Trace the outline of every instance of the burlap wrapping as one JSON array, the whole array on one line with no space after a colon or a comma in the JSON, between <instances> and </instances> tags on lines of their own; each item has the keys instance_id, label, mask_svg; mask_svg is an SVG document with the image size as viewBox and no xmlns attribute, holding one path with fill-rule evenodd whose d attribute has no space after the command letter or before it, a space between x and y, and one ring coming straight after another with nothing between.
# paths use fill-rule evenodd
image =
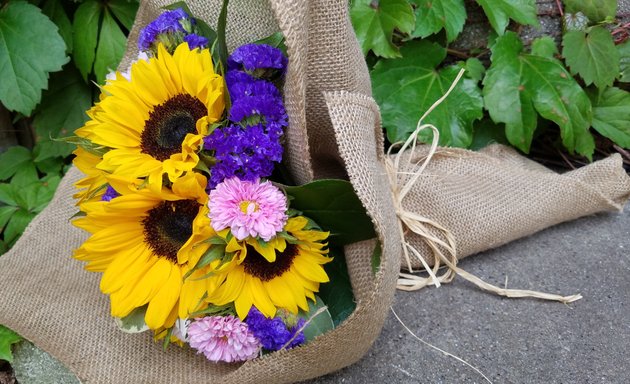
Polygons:
<instances>
[{"instance_id":1,"label":"burlap wrapping","mask_svg":"<svg viewBox=\"0 0 630 384\"><path fill-rule=\"evenodd\" d=\"M74 168L65 176L49 206L34 220L11 251L0 258L0 323L10 327L61 361L85 383L283 383L307 379L337 370L356 361L364 355L380 332L392 298L399 266L400 246L397 240L395 216L383 168L378 158L383 152L380 128L378 110L370 97L369 77L350 24L346 0L273 0L269 1L231 0L228 35L230 47L264 37L280 28L286 39L290 61L285 88L285 100L290 122L285 157L294 177L301 183L320 177L349 175L377 228L379 241L383 249L379 273L373 276L370 259L377 241L367 241L346 247L345 252L350 277L357 305L355 312L339 327L307 344L292 350L277 352L241 365L214 364L187 348L171 347L164 353L148 333L131 335L120 332L109 315L108 298L99 292L99 275L84 271L81 264L71 258L72 251L86 239L86 234L70 225L69 218L77 211L72 198L74 182L82 175ZM120 68L125 69L136 54L135 43L139 29L159 14L159 7L172 1L142 2L130 39L129 48ZM193 13L215 25L220 1L188 1ZM352 98L342 97L330 100L327 108L323 91L344 90L354 92ZM336 145L333 121L344 159L349 161L346 168Z\"/></svg>"},{"instance_id":2,"label":"burlap wrapping","mask_svg":"<svg viewBox=\"0 0 630 384\"><path fill-rule=\"evenodd\" d=\"M440 148L429 164L412 190L403 202L403 207L412 212L418 212L447 228L455 236L458 259L499 246L521 237L527 236L555 224L603 211L620 211L630 196L630 178L623 169L621 156L617 154L570 172L559 174L522 156L514 149L496 144L477 152L454 148ZM406 238L425 258L429 264L433 266L433 255L424 240L410 232ZM429 150L425 145L417 149L412 159L412 163L422 160ZM412 268L421 268L419 260L412 258ZM444 237L438 232L433 232L437 237ZM403 259L402 265L406 270L407 264ZM407 155L403 161L410 161Z\"/></svg>"}]
</instances>

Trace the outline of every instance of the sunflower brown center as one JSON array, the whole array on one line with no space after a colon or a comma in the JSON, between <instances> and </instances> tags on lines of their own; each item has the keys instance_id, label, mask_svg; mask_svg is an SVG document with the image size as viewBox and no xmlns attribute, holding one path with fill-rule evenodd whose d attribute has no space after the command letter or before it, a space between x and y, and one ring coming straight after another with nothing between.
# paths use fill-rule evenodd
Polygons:
<instances>
[{"instance_id":1,"label":"sunflower brown center","mask_svg":"<svg viewBox=\"0 0 630 384\"><path fill-rule=\"evenodd\" d=\"M187 94L179 94L154 108L145 124L141 137L141 152L148 154L161 161L168 159L173 154L181 152L183 140L187 134L196 132L196 122L208 113L206 106L199 99Z\"/></svg>"},{"instance_id":2,"label":"sunflower brown center","mask_svg":"<svg viewBox=\"0 0 630 384\"><path fill-rule=\"evenodd\" d=\"M179 201L164 201L149 211L142 223L144 228L144 237L146 242L154 253L158 256L163 257L177 264L177 253L181 247L185 244L192 234L192 224L199 210L199 205L196 201L190 200L181 200Z\"/></svg>"},{"instance_id":3,"label":"sunflower brown center","mask_svg":"<svg viewBox=\"0 0 630 384\"><path fill-rule=\"evenodd\" d=\"M276 261L272 263L269 262L252 247L248 245L247 248L247 255L242 264L246 273L250 275L258 278L263 281L269 281L276 277L281 276L290 269L294 259L298 253L298 247L293 244L288 244L283 252L277 252L276 257Z\"/></svg>"}]
</instances>

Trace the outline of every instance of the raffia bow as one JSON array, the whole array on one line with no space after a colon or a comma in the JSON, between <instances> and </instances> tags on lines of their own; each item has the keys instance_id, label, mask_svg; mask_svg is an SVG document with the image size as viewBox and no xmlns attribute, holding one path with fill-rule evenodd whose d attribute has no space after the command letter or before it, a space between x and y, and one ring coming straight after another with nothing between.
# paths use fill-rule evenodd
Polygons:
<instances>
[{"instance_id":1,"label":"raffia bow","mask_svg":"<svg viewBox=\"0 0 630 384\"><path fill-rule=\"evenodd\" d=\"M580 294L564 296L528 290L506 289L490 284L458 267L456 241L452 233L447 229L429 218L425 217L418 213L408 211L403 204L405 198L419 180L432 158L438 152L439 132L436 127L431 124L423 124L423 120L438 106L444 101L459 82L466 70L462 69L445 94L432 105L422 116L418 121L416 130L400 147L399 151L395 156L391 156L391 150L398 145L393 145L389 149L385 164L394 199L395 208L399 221L399 230L407 268L411 273L400 272L397 284L398 289L408 291L418 290L430 285L438 287L443 283L451 282L457 274L480 288L502 296L514 298L529 297L569 303L583 298ZM426 129L430 129L434 132L430 150L423 160L412 163L413 154L416 150L419 133ZM434 258L434 264L432 269L421 253L406 240L406 231L411 231L420 237L432 251ZM425 277L414 275L411 263L411 256L416 257L421 263L429 276ZM405 167L401 168L402 157L406 150L410 151ZM443 262L445 268L442 274L438 275ZM448 155L448 150L439 150L443 152ZM442 236L437 237L436 232Z\"/></svg>"}]
</instances>

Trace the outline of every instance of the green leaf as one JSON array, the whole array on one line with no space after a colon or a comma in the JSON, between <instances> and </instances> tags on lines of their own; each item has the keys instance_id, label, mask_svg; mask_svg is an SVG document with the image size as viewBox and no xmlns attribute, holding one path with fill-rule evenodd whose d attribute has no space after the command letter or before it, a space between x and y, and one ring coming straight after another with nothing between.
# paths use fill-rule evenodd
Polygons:
<instances>
[{"instance_id":1,"label":"green leaf","mask_svg":"<svg viewBox=\"0 0 630 384\"><path fill-rule=\"evenodd\" d=\"M64 142L55 141L51 139L67 136L84 124L87 119L85 111L91 107L91 89L82 79L80 74L74 66L68 64L62 72L55 73L51 78L49 90L44 93L42 102L38 108L33 122L37 136L37 144L35 160L37 162L57 156L66 157L73 151L74 146Z\"/></svg>"},{"instance_id":2,"label":"green leaf","mask_svg":"<svg viewBox=\"0 0 630 384\"><path fill-rule=\"evenodd\" d=\"M387 131L387 136L392 143L403 141L415 130L418 120L438 99L444 95L454 80L459 69L456 65L437 71L436 68L446 56L446 50L437 44L424 40L416 40L406 44L401 50L404 58L396 60L382 60L376 64L371 73L374 96L380 107L384 126ZM482 117L483 100L476 81L464 77L453 91L423 122L435 125L440 130L440 145L468 147L472 140L472 127L473 121ZM424 140L431 136L422 136Z\"/></svg>"},{"instance_id":3,"label":"green leaf","mask_svg":"<svg viewBox=\"0 0 630 384\"><path fill-rule=\"evenodd\" d=\"M127 30L131 30L139 5L139 1L119 0L109 0L107 3L108 10L109 8L116 18Z\"/></svg>"},{"instance_id":4,"label":"green leaf","mask_svg":"<svg viewBox=\"0 0 630 384\"><path fill-rule=\"evenodd\" d=\"M193 273L197 270L202 268L208 265L215 260L219 260L223 258L225 254L225 245L214 245L209 247L207 251L201 257L195 266L188 271L183 277L183 280L185 280Z\"/></svg>"},{"instance_id":5,"label":"green leaf","mask_svg":"<svg viewBox=\"0 0 630 384\"><path fill-rule=\"evenodd\" d=\"M262 39L258 40L253 43L258 44L265 44L277 48L281 50L286 57L287 55L287 48L285 42L285 38L281 32L277 32Z\"/></svg>"},{"instance_id":6,"label":"green leaf","mask_svg":"<svg viewBox=\"0 0 630 384\"><path fill-rule=\"evenodd\" d=\"M62 169L64 165L64 159L60 157L50 157L40 161L35 162L37 168L41 173L46 174L53 174L58 175L62 174Z\"/></svg>"},{"instance_id":7,"label":"green leaf","mask_svg":"<svg viewBox=\"0 0 630 384\"><path fill-rule=\"evenodd\" d=\"M415 11L416 23L415 29L411 36L423 38L436 33L443 29L445 30L448 42L453 41L460 34L463 29L467 15L463 0L409 0L412 4L416 5Z\"/></svg>"},{"instance_id":8,"label":"green leaf","mask_svg":"<svg viewBox=\"0 0 630 384\"><path fill-rule=\"evenodd\" d=\"M590 21L582 12L572 13L566 13L565 11L563 18L563 27L565 31L577 30L586 31Z\"/></svg>"},{"instance_id":9,"label":"green leaf","mask_svg":"<svg viewBox=\"0 0 630 384\"><path fill-rule=\"evenodd\" d=\"M382 247L380 241L377 241L371 257L371 266L373 275L377 274L380 268L382 255Z\"/></svg>"},{"instance_id":10,"label":"green leaf","mask_svg":"<svg viewBox=\"0 0 630 384\"><path fill-rule=\"evenodd\" d=\"M535 39L532 43L531 51L532 55L543 56L543 57L554 58L557 53L558 55L558 49L556 44L554 40L549 36L543 36Z\"/></svg>"},{"instance_id":11,"label":"green leaf","mask_svg":"<svg viewBox=\"0 0 630 384\"><path fill-rule=\"evenodd\" d=\"M13 146L0 155L0 180L6 180L13 176L17 172L21 169L26 167L30 167L33 161L31 153L27 148L20 146Z\"/></svg>"},{"instance_id":12,"label":"green leaf","mask_svg":"<svg viewBox=\"0 0 630 384\"><path fill-rule=\"evenodd\" d=\"M3 232L2 231L12 216L19 208L14 206L1 206L0 209L0 232Z\"/></svg>"},{"instance_id":13,"label":"green leaf","mask_svg":"<svg viewBox=\"0 0 630 384\"><path fill-rule=\"evenodd\" d=\"M589 131L592 115L592 108L588 96L557 59L522 53L523 46L518 36L512 32L507 32L504 36L500 37L492 48L492 63L483 82L484 101L493 121L506 124L506 135L510 143L524 152L529 152L533 135L537 125L538 114L544 118L553 121L560 127L563 145L571 152L575 151L590 158L594 150L594 140Z\"/></svg>"},{"instance_id":14,"label":"green leaf","mask_svg":"<svg viewBox=\"0 0 630 384\"><path fill-rule=\"evenodd\" d=\"M320 285L319 296L327 306L333 320L335 327L342 323L356 308L352 287L348 274L346 262L342 248L331 247L329 255L333 257L333 261L324 265L325 270L330 279L329 283Z\"/></svg>"},{"instance_id":15,"label":"green leaf","mask_svg":"<svg viewBox=\"0 0 630 384\"><path fill-rule=\"evenodd\" d=\"M218 60L214 61L221 64L223 71L227 70L227 65L228 51L226 37L226 30L227 18L228 6L229 0L223 0L221 10L218 18L217 25L216 53ZM230 99L226 96L226 100L229 104Z\"/></svg>"},{"instance_id":16,"label":"green leaf","mask_svg":"<svg viewBox=\"0 0 630 384\"><path fill-rule=\"evenodd\" d=\"M570 31L564 34L563 39L563 49L562 53L566 62L570 69L572 74L579 74L587 85L594 84L601 89L611 85L619 73L619 53L615 47L611 33L606 29L600 26L596 26L591 28L588 33L577 30Z\"/></svg>"},{"instance_id":17,"label":"green leaf","mask_svg":"<svg viewBox=\"0 0 630 384\"><path fill-rule=\"evenodd\" d=\"M618 80L621 82L630 82L630 40L628 40L623 43L616 46L620 57L620 72L618 75Z\"/></svg>"},{"instance_id":18,"label":"green leaf","mask_svg":"<svg viewBox=\"0 0 630 384\"><path fill-rule=\"evenodd\" d=\"M330 239L331 244L344 245L359 241L370 239L376 237L372 222L349 182L335 179L316 181L300 186L282 186L286 193L294 198L290 201L291 208L299 210L306 216L314 221L323 229L331 232Z\"/></svg>"},{"instance_id":19,"label":"green leaf","mask_svg":"<svg viewBox=\"0 0 630 384\"><path fill-rule=\"evenodd\" d=\"M47 0L42 10L42 13L48 16L52 22L56 24L59 30L59 34L63 39L66 45L66 53L71 53L73 49L73 45L72 24L61 3L60 0Z\"/></svg>"},{"instance_id":20,"label":"green leaf","mask_svg":"<svg viewBox=\"0 0 630 384\"><path fill-rule=\"evenodd\" d=\"M87 0L80 5L74 14L73 29L73 56L76 67L78 68L84 80L87 80L88 73L91 73L95 58L99 27L99 22L103 9L100 2L96 0Z\"/></svg>"},{"instance_id":21,"label":"green leaf","mask_svg":"<svg viewBox=\"0 0 630 384\"><path fill-rule=\"evenodd\" d=\"M24 1L11 1L0 8L0 101L7 109L19 112L28 116L40 101L42 89L46 88L48 81L48 74L59 70L67 60L65 53L65 44L58 32L57 26L36 7Z\"/></svg>"},{"instance_id":22,"label":"green leaf","mask_svg":"<svg viewBox=\"0 0 630 384\"><path fill-rule=\"evenodd\" d=\"M482 62L476 58L468 58L463 66L466 70L466 74L469 78L474 80L477 82L481 81L485 73L486 69Z\"/></svg>"},{"instance_id":23,"label":"green leaf","mask_svg":"<svg viewBox=\"0 0 630 384\"><path fill-rule=\"evenodd\" d=\"M601 22L607 19L613 19L616 15L617 6L618 0L564 0L563 2L565 6L565 12L574 14L580 12L587 16L592 22Z\"/></svg>"},{"instance_id":24,"label":"green leaf","mask_svg":"<svg viewBox=\"0 0 630 384\"><path fill-rule=\"evenodd\" d=\"M490 118L485 118L475 123L474 128L473 144L469 148L473 150L479 150L491 144L496 143L509 145L505 132L505 125L494 123Z\"/></svg>"},{"instance_id":25,"label":"green leaf","mask_svg":"<svg viewBox=\"0 0 630 384\"><path fill-rule=\"evenodd\" d=\"M28 210L33 213L39 213L45 208L53 197L61 178L59 175L52 175L46 177L31 185L25 188L26 192L25 197Z\"/></svg>"},{"instance_id":26,"label":"green leaf","mask_svg":"<svg viewBox=\"0 0 630 384\"><path fill-rule=\"evenodd\" d=\"M305 339L308 342L312 340L316 337L334 329L335 326L332 320L331 315L328 309L325 309L314 317L313 316L317 311L327 306L317 295L315 304L309 300L308 302L309 308L308 312L299 311L298 316L308 322L303 331Z\"/></svg>"},{"instance_id":27,"label":"green leaf","mask_svg":"<svg viewBox=\"0 0 630 384\"><path fill-rule=\"evenodd\" d=\"M120 330L126 333L140 333L149 330L149 328L145 322L145 317L147 305L133 309L126 317L120 318L114 318L116 324Z\"/></svg>"},{"instance_id":28,"label":"green leaf","mask_svg":"<svg viewBox=\"0 0 630 384\"><path fill-rule=\"evenodd\" d=\"M11 179L11 184L19 188L23 188L33 183L38 181L39 177L34 163L29 163L23 167L19 169Z\"/></svg>"},{"instance_id":29,"label":"green leaf","mask_svg":"<svg viewBox=\"0 0 630 384\"><path fill-rule=\"evenodd\" d=\"M99 37L94 64L94 73L99 84L104 84L106 75L110 72L116 69L125 52L126 42L126 37L112 16L110 12L106 10L104 16L100 32Z\"/></svg>"},{"instance_id":30,"label":"green leaf","mask_svg":"<svg viewBox=\"0 0 630 384\"><path fill-rule=\"evenodd\" d=\"M492 27L499 35L503 35L510 19L512 19L521 24L538 26L539 24L537 15L536 0L476 0L478 4L482 7Z\"/></svg>"},{"instance_id":31,"label":"green leaf","mask_svg":"<svg viewBox=\"0 0 630 384\"><path fill-rule=\"evenodd\" d=\"M13 215L5 228L4 233L4 241L6 242L11 246L12 246L35 216L35 214L26 211L22 209L18 209Z\"/></svg>"},{"instance_id":32,"label":"green leaf","mask_svg":"<svg viewBox=\"0 0 630 384\"><path fill-rule=\"evenodd\" d=\"M630 93L619 88L611 87L601 92L595 89L590 89L589 93L593 106L593 118L592 125L594 129L620 146L626 148L630 148Z\"/></svg>"},{"instance_id":33,"label":"green leaf","mask_svg":"<svg viewBox=\"0 0 630 384\"><path fill-rule=\"evenodd\" d=\"M350 12L352 23L364 55L366 55L370 49L378 56L389 58L401 57L398 47L394 44L393 39L394 29L406 34L411 34L415 27L414 13L408 1L406 0L385 0L381 1L367 0L354 0L351 5Z\"/></svg>"},{"instance_id":34,"label":"green leaf","mask_svg":"<svg viewBox=\"0 0 630 384\"><path fill-rule=\"evenodd\" d=\"M8 205L18 207L18 200L20 200L19 196L19 192L14 185L7 183L0 183L0 202Z\"/></svg>"},{"instance_id":35,"label":"green leaf","mask_svg":"<svg viewBox=\"0 0 630 384\"><path fill-rule=\"evenodd\" d=\"M9 362L9 363L13 362L13 356L11 350L11 346L16 343L23 339L18 334L0 324L0 360L4 360Z\"/></svg>"}]
</instances>

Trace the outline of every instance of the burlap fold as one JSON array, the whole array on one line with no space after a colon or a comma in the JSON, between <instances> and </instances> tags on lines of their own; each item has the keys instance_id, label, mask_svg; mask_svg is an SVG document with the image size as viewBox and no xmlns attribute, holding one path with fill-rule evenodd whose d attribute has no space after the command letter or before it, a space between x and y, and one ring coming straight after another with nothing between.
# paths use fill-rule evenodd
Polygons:
<instances>
[{"instance_id":1,"label":"burlap fold","mask_svg":"<svg viewBox=\"0 0 630 384\"><path fill-rule=\"evenodd\" d=\"M620 211L630 196L630 178L623 168L621 156L617 154L570 172L559 174L520 155L516 150L496 143L477 152L454 148L440 148L430 162L413 189L402 203L406 210L422 214L448 229L456 239L458 259L486 250L494 248L521 237L527 236L553 225L603 211ZM423 240L411 232L407 237L408 241L421 252L429 264L433 266L433 254ZM420 146L410 160L408 154L403 161L415 163L423 159L428 151L428 146ZM421 268L420 262L412 257L412 268ZM401 169L404 173L411 166Z\"/></svg>"}]
</instances>

